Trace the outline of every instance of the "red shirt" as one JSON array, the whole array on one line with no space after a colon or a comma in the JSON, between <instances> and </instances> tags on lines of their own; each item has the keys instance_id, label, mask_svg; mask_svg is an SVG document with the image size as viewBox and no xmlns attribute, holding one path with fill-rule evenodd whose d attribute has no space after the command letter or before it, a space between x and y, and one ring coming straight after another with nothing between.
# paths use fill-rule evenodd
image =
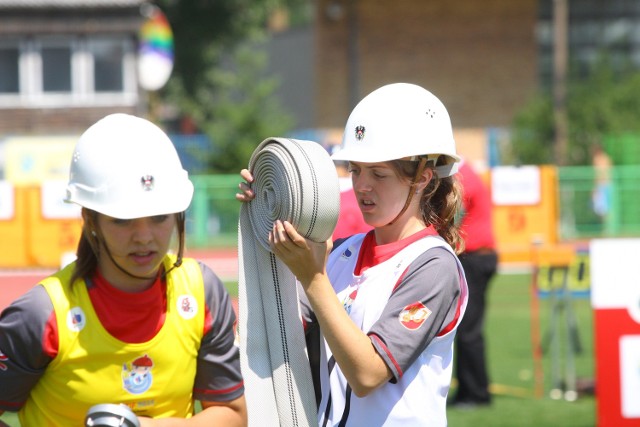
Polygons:
<instances>
[{"instance_id":1,"label":"red shirt","mask_svg":"<svg viewBox=\"0 0 640 427\"><path fill-rule=\"evenodd\" d=\"M463 161L459 169L457 176L461 183L463 188L463 210L461 222L461 234L465 242L465 252L475 251L481 249L495 249L495 243L492 220L492 203L489 190L481 178L472 168L468 163Z\"/></svg>"},{"instance_id":2,"label":"red shirt","mask_svg":"<svg viewBox=\"0 0 640 427\"><path fill-rule=\"evenodd\" d=\"M340 238L348 237L355 234L364 233L372 229L364 220L358 204L358 202L352 189L350 188L340 192L340 209L339 218L333 234L333 240Z\"/></svg>"}]
</instances>

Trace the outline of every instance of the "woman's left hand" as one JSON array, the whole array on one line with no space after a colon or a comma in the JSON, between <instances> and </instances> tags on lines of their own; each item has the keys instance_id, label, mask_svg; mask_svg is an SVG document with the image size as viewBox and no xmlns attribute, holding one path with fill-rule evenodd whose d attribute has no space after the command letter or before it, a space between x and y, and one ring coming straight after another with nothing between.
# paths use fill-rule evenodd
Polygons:
<instances>
[{"instance_id":1,"label":"woman's left hand","mask_svg":"<svg viewBox=\"0 0 640 427\"><path fill-rule=\"evenodd\" d=\"M241 177L244 181L239 184L238 187L240 189L240 193L235 193L236 200L243 202L249 202L255 198L255 195L253 191L250 186L254 179L250 171L246 169L242 169L240 173Z\"/></svg>"}]
</instances>

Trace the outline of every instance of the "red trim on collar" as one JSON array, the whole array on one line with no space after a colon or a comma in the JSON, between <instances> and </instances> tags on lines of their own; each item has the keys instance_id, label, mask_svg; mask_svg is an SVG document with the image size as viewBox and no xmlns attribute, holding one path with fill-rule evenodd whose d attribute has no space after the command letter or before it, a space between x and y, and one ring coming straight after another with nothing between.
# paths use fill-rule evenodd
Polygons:
<instances>
[{"instance_id":1,"label":"red trim on collar","mask_svg":"<svg viewBox=\"0 0 640 427\"><path fill-rule=\"evenodd\" d=\"M375 234L373 230L367 233L362 243L357 263L353 274L360 275L369 268L377 265L389 259L403 249L416 241L429 236L438 235L433 226L430 226L410 236L398 241L383 245L377 245L375 239Z\"/></svg>"}]
</instances>

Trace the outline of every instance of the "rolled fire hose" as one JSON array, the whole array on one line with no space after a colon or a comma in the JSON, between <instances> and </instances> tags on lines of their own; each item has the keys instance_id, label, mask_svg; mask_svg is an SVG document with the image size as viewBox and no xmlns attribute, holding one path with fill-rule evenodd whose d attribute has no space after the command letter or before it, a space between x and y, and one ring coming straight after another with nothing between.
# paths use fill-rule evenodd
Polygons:
<instances>
[{"instance_id":1,"label":"rolled fire hose","mask_svg":"<svg viewBox=\"0 0 640 427\"><path fill-rule=\"evenodd\" d=\"M244 379L249 421L249 426L308 426L317 425L315 396L298 304L298 292L295 278L285 264L269 250L268 236L276 219L290 221L301 235L318 242L326 241L334 232L339 212L339 189L337 173L333 162L326 151L320 144L310 141L280 138L267 138L254 150L249 162L249 169L255 178L252 187L256 198L241 206L239 225L239 318L238 331L241 353L241 366Z\"/></svg>"},{"instance_id":2,"label":"rolled fire hose","mask_svg":"<svg viewBox=\"0 0 640 427\"><path fill-rule=\"evenodd\" d=\"M130 408L123 404L99 404L91 407L87 413L85 420L85 427L140 427L139 421L136 415Z\"/></svg>"}]
</instances>

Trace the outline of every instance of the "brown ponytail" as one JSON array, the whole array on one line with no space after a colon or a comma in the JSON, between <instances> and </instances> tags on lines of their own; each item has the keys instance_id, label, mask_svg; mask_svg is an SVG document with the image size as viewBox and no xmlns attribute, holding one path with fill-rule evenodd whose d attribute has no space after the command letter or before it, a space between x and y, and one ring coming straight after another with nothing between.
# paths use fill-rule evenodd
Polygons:
<instances>
[{"instance_id":1,"label":"brown ponytail","mask_svg":"<svg viewBox=\"0 0 640 427\"><path fill-rule=\"evenodd\" d=\"M456 222L456 216L461 208L462 198L462 190L458 181L454 176L439 178L435 172L435 165L444 164L445 159L441 156L436 164L428 162L427 167L433 170L432 178L423 191L420 200L420 209L422 218L426 225L432 225L443 239L459 254L464 250L464 241L460 235L459 226ZM391 162L400 175L410 180L414 177L418 166L418 161L396 160Z\"/></svg>"}]
</instances>

